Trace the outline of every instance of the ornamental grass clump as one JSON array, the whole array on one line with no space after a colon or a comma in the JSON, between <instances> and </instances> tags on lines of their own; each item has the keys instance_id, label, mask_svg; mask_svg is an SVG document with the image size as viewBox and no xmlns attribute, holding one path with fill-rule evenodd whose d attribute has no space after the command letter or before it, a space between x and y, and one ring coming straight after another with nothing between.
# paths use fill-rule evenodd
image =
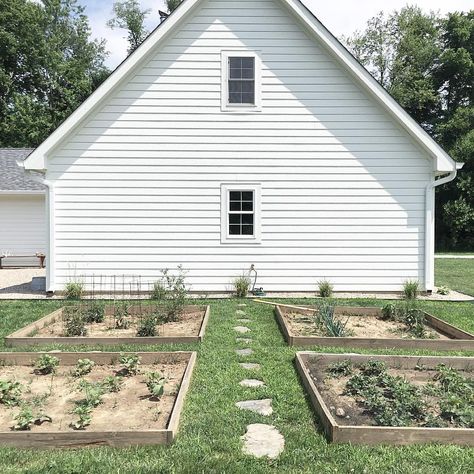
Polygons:
<instances>
[{"instance_id":1,"label":"ornamental grass clump","mask_svg":"<svg viewBox=\"0 0 474 474\"><path fill-rule=\"evenodd\" d=\"M325 279L318 282L318 288L319 296L323 298L328 298L332 297L333 293L333 285L327 280Z\"/></svg>"},{"instance_id":2,"label":"ornamental grass clump","mask_svg":"<svg viewBox=\"0 0 474 474\"><path fill-rule=\"evenodd\" d=\"M251 281L249 277L245 275L241 275L241 276L235 278L232 283L234 288L235 293L238 298L245 298L247 295L250 289L251 283Z\"/></svg>"},{"instance_id":3,"label":"ornamental grass clump","mask_svg":"<svg viewBox=\"0 0 474 474\"><path fill-rule=\"evenodd\" d=\"M66 284L64 292L65 298L69 300L79 300L83 296L84 290L84 284L78 281L71 281Z\"/></svg>"},{"instance_id":4,"label":"ornamental grass clump","mask_svg":"<svg viewBox=\"0 0 474 474\"><path fill-rule=\"evenodd\" d=\"M418 297L419 291L419 281L417 280L406 280L403 284L403 294L405 299L408 300L414 300Z\"/></svg>"}]
</instances>

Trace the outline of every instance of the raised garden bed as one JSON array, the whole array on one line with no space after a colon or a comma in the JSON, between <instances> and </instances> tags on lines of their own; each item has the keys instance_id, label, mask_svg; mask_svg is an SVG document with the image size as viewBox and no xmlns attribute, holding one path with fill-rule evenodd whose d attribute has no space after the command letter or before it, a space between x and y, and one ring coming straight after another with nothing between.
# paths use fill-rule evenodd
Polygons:
<instances>
[{"instance_id":1,"label":"raised garden bed","mask_svg":"<svg viewBox=\"0 0 474 474\"><path fill-rule=\"evenodd\" d=\"M474 434L472 412L465 417L454 415L450 412L452 405L442 405L451 397L463 400L465 408L472 410L474 383L474 359L462 357L381 356L377 355L325 354L310 352L297 352L296 357L296 366L315 410L318 415L327 438L333 442L371 445L382 444L404 445L422 443L438 443L474 446ZM386 369L377 375L380 366L381 361ZM360 391L362 386L368 392ZM444 363L444 371L439 367Z\"/></svg>"},{"instance_id":2,"label":"raised garden bed","mask_svg":"<svg viewBox=\"0 0 474 474\"><path fill-rule=\"evenodd\" d=\"M422 348L434 350L474 350L474 335L453 326L425 312L421 312L423 316L425 338L414 337L406 331L403 324L399 322L381 319L382 315L382 309L375 307L334 306L334 317L345 324L350 336L332 337L322 334L313 318L315 308L276 306L275 311L277 320L285 339L290 346L308 346L370 348Z\"/></svg>"},{"instance_id":3,"label":"raised garden bed","mask_svg":"<svg viewBox=\"0 0 474 474\"><path fill-rule=\"evenodd\" d=\"M185 306L183 312L178 316L176 321L164 322L158 322L154 326L155 336L138 336L137 332L142 322L157 308L152 305L142 305L134 304L127 307L126 312L119 312L119 306L109 305L102 309L104 315L102 322L89 322L84 324L85 335L67 335L67 317L65 313L67 307L63 307L9 335L5 339L5 344L11 347L44 344L82 345L160 344L183 343L193 343L202 341L210 314L210 306Z\"/></svg>"},{"instance_id":4,"label":"raised garden bed","mask_svg":"<svg viewBox=\"0 0 474 474\"><path fill-rule=\"evenodd\" d=\"M184 399L189 386L196 357L196 352L102 353L95 352L75 353L0 353L0 388L4 389L6 382L19 382L21 389L11 399L0 389L0 444L21 447L76 447L94 445L122 446L168 444L172 442L176 435ZM38 368L38 360L43 360L45 354L56 359L57 366L52 374ZM147 384L151 372L155 373L155 379L160 376L161 389L152 396ZM94 363L89 373L74 373L80 360L86 359ZM40 419L25 426L25 417L18 418L18 413L29 411ZM128 371L122 357L127 361L139 359L138 372ZM82 423L80 412L84 414Z\"/></svg>"}]
</instances>

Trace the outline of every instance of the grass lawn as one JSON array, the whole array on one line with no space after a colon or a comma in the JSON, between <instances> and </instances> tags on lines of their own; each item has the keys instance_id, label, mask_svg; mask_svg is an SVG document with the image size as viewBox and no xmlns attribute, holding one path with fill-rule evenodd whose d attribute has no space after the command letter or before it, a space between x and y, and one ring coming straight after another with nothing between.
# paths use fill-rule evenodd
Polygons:
<instances>
[{"instance_id":1,"label":"grass lawn","mask_svg":"<svg viewBox=\"0 0 474 474\"><path fill-rule=\"evenodd\" d=\"M436 286L446 286L451 289L473 296L474 296L474 259L435 259L435 282Z\"/></svg>"},{"instance_id":2,"label":"grass lawn","mask_svg":"<svg viewBox=\"0 0 474 474\"><path fill-rule=\"evenodd\" d=\"M275 322L272 307L248 301L246 310L252 320L248 325L251 329L253 355L245 361L262 363L262 370L257 374L266 384L266 388L246 389L239 386L238 382L250 374L238 365L239 358L234 351L237 347L233 326L237 325L235 311L240 300L211 300L211 317L204 342L200 345L109 347L103 350L148 350L187 349L198 350L198 361L185 404L179 433L175 443L168 447L144 447L117 449L104 447L40 451L0 448L0 466L3 473L23 472L38 473L54 472L81 473L228 473L232 474L285 473L459 473L473 472L474 449L450 446L372 447L356 447L348 445L329 445L318 429L317 420L302 389L293 364L295 349L286 346ZM270 423L275 425L285 437L286 445L283 453L277 461L258 460L241 454L240 436L244 434L248 423ZM0 305L0 338L60 306L59 301L2 301ZM426 310L469 331L474 331L473 305L469 303L431 303L419 303ZM236 409L235 402L240 400L272 397L274 412L272 416L266 417ZM349 304L382 304L371 300L350 300ZM409 353L405 351L373 351L380 353ZM415 354L434 354L427 351L411 351ZM456 355L474 355L474 353L459 353ZM334 348L331 352L344 352ZM369 351L351 350L362 353Z\"/></svg>"}]
</instances>

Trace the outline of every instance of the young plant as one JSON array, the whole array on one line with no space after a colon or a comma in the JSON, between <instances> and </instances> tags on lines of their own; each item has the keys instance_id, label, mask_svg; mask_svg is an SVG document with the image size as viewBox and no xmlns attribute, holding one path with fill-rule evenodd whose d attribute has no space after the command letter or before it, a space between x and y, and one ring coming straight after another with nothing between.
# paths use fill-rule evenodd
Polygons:
<instances>
[{"instance_id":1,"label":"young plant","mask_svg":"<svg viewBox=\"0 0 474 474\"><path fill-rule=\"evenodd\" d=\"M120 391L123 384L123 380L122 377L118 376L108 376L103 380L102 385L105 391L109 393L112 392L118 392Z\"/></svg>"},{"instance_id":2,"label":"young plant","mask_svg":"<svg viewBox=\"0 0 474 474\"><path fill-rule=\"evenodd\" d=\"M414 300L418 297L419 289L419 281L417 280L406 280L403 284L403 290L404 298L407 300Z\"/></svg>"},{"instance_id":3,"label":"young plant","mask_svg":"<svg viewBox=\"0 0 474 474\"><path fill-rule=\"evenodd\" d=\"M72 428L76 430L84 430L86 426L90 425L92 417L91 416L92 411L92 407L84 404L80 404L73 408L75 409L71 412L79 417L77 421L71 424Z\"/></svg>"},{"instance_id":4,"label":"young plant","mask_svg":"<svg viewBox=\"0 0 474 474\"><path fill-rule=\"evenodd\" d=\"M59 364L59 358L55 357L48 354L43 354L36 360L35 364L36 372L43 375L52 374L56 373L56 369Z\"/></svg>"},{"instance_id":5,"label":"young plant","mask_svg":"<svg viewBox=\"0 0 474 474\"><path fill-rule=\"evenodd\" d=\"M325 334L330 337L343 337L348 335L346 328L349 318L344 323L334 315L334 305L324 303L319 306L319 309L315 319L316 324L320 327Z\"/></svg>"},{"instance_id":6,"label":"young plant","mask_svg":"<svg viewBox=\"0 0 474 474\"><path fill-rule=\"evenodd\" d=\"M73 369L72 374L75 377L80 377L89 374L92 370L95 365L94 361L93 361L89 359L79 359L76 364L75 368Z\"/></svg>"},{"instance_id":7,"label":"young plant","mask_svg":"<svg viewBox=\"0 0 474 474\"><path fill-rule=\"evenodd\" d=\"M16 431L22 431L31 430L32 424L40 425L45 422L52 422L52 418L42 413L38 414L34 414L30 406L24 405L19 412L14 418L16 422L12 429Z\"/></svg>"},{"instance_id":8,"label":"young plant","mask_svg":"<svg viewBox=\"0 0 474 474\"><path fill-rule=\"evenodd\" d=\"M82 379L79 383L78 387L84 394L85 398L77 403L87 405L93 408L97 407L102 401L102 397L104 394L104 389L103 385L99 382L90 382Z\"/></svg>"},{"instance_id":9,"label":"young plant","mask_svg":"<svg viewBox=\"0 0 474 474\"><path fill-rule=\"evenodd\" d=\"M84 284L80 282L76 281L71 281L66 284L64 292L65 298L69 300L80 300L84 292Z\"/></svg>"},{"instance_id":10,"label":"young plant","mask_svg":"<svg viewBox=\"0 0 474 474\"><path fill-rule=\"evenodd\" d=\"M129 315L130 317L130 307L128 303L123 301L115 305L114 312L115 325L115 329L125 329L129 328L130 324Z\"/></svg>"},{"instance_id":11,"label":"young plant","mask_svg":"<svg viewBox=\"0 0 474 474\"><path fill-rule=\"evenodd\" d=\"M247 295L250 289L251 283L251 281L249 277L245 275L241 275L241 276L235 278L232 283L233 284L235 293L238 298L245 298Z\"/></svg>"},{"instance_id":12,"label":"young plant","mask_svg":"<svg viewBox=\"0 0 474 474\"><path fill-rule=\"evenodd\" d=\"M153 288L150 295L150 299L155 300L163 301L166 299L167 295L167 290L165 284L160 280L153 283Z\"/></svg>"},{"instance_id":13,"label":"young plant","mask_svg":"<svg viewBox=\"0 0 474 474\"><path fill-rule=\"evenodd\" d=\"M138 326L136 335L139 337L151 337L156 336L156 319L153 313L143 318L140 322L139 326Z\"/></svg>"},{"instance_id":14,"label":"young plant","mask_svg":"<svg viewBox=\"0 0 474 474\"><path fill-rule=\"evenodd\" d=\"M323 298L329 298L332 296L333 292L333 285L327 280L325 279L318 282L318 288L319 296Z\"/></svg>"},{"instance_id":15,"label":"young plant","mask_svg":"<svg viewBox=\"0 0 474 474\"><path fill-rule=\"evenodd\" d=\"M86 336L87 331L82 310L79 306L66 306L63 310L64 333L66 337L82 336Z\"/></svg>"},{"instance_id":16,"label":"young plant","mask_svg":"<svg viewBox=\"0 0 474 474\"><path fill-rule=\"evenodd\" d=\"M149 372L146 376L146 384L150 393L152 399L159 400L164 393L164 388L166 380L162 374L158 372Z\"/></svg>"},{"instance_id":17,"label":"young plant","mask_svg":"<svg viewBox=\"0 0 474 474\"><path fill-rule=\"evenodd\" d=\"M441 295L447 295L449 294L451 290L446 286L441 286L437 288L437 293Z\"/></svg>"},{"instance_id":18,"label":"young plant","mask_svg":"<svg viewBox=\"0 0 474 474\"><path fill-rule=\"evenodd\" d=\"M8 380L0 380L0 403L9 406L15 406L19 404L21 400L22 387L20 383L16 381Z\"/></svg>"},{"instance_id":19,"label":"young plant","mask_svg":"<svg viewBox=\"0 0 474 474\"><path fill-rule=\"evenodd\" d=\"M134 375L138 374L141 357L136 354L125 354L121 353L119 361L123 367L120 371L121 375L128 376Z\"/></svg>"},{"instance_id":20,"label":"young plant","mask_svg":"<svg viewBox=\"0 0 474 474\"><path fill-rule=\"evenodd\" d=\"M408 332L413 336L417 338L422 338L426 337L425 322L425 318L422 312L415 308L411 308L406 311L403 321L407 327Z\"/></svg>"},{"instance_id":21,"label":"young plant","mask_svg":"<svg viewBox=\"0 0 474 474\"><path fill-rule=\"evenodd\" d=\"M347 359L332 364L327 368L327 372L333 377L334 377L338 378L343 376L347 376L351 374L353 370L353 366L351 361Z\"/></svg>"},{"instance_id":22,"label":"young plant","mask_svg":"<svg viewBox=\"0 0 474 474\"><path fill-rule=\"evenodd\" d=\"M86 323L102 323L104 320L104 307L99 303L93 300L84 308L83 313L83 318Z\"/></svg>"},{"instance_id":23,"label":"young plant","mask_svg":"<svg viewBox=\"0 0 474 474\"><path fill-rule=\"evenodd\" d=\"M397 315L397 308L395 304L393 303L387 303L382 307L381 314L378 319L386 321L391 320L395 320Z\"/></svg>"},{"instance_id":24,"label":"young plant","mask_svg":"<svg viewBox=\"0 0 474 474\"><path fill-rule=\"evenodd\" d=\"M185 278L186 274L181 265L178 265L176 274L171 274L168 269L162 270L162 278L165 283L166 291L166 297L164 304L165 322L177 321L183 312L188 292L185 283Z\"/></svg>"}]
</instances>

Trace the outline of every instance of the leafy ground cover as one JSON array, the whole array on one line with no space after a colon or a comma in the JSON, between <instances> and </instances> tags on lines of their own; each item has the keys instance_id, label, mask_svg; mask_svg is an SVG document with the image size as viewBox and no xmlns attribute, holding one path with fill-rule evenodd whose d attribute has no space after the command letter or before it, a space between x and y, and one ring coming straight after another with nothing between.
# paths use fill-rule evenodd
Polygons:
<instances>
[{"instance_id":1,"label":"leafy ground cover","mask_svg":"<svg viewBox=\"0 0 474 474\"><path fill-rule=\"evenodd\" d=\"M451 289L473 296L474 296L474 259L435 259L435 282L437 286L446 286Z\"/></svg>"},{"instance_id":2,"label":"leafy ground cover","mask_svg":"<svg viewBox=\"0 0 474 474\"><path fill-rule=\"evenodd\" d=\"M246 311L251 317L249 337L253 339L251 346L255 352L244 361L261 363L261 372L253 374L265 382L265 388L242 388L238 382L250 374L237 364L241 359L234 351L238 347L233 326L237 325L235 311L240 300L225 300L201 301L211 304L211 318L204 342L195 345L94 347L86 350L198 350L198 361L185 405L179 433L175 444L169 447L137 447L122 449L102 447L74 450L56 450L40 451L0 448L0 468L7 473L28 472L109 473L252 473L382 473L464 473L472 471L473 449L454 446L370 447L328 444L319 430L316 417L311 409L295 370L293 360L297 348L286 346L275 322L272 307L248 301ZM242 454L240 437L245 433L248 423L273 423L285 438L285 450L277 461L258 460ZM0 305L0 338L61 306L61 301L2 301ZM423 303L422 308L469 331L474 331L473 305L469 303ZM265 417L235 408L236 401L253 398L273 398L273 416ZM355 305L380 305L384 302L372 300L337 301ZM425 350L408 352L400 351L371 351L372 353L413 354L436 354ZM307 348L325 352L345 352L340 349L318 348ZM84 350L79 346L62 348L66 350ZM474 355L473 353L457 352L449 355ZM304 303L300 299L285 302ZM362 349L350 352L369 353ZM47 349L62 349L59 345ZM317 301L303 300L306 304Z\"/></svg>"}]
</instances>

